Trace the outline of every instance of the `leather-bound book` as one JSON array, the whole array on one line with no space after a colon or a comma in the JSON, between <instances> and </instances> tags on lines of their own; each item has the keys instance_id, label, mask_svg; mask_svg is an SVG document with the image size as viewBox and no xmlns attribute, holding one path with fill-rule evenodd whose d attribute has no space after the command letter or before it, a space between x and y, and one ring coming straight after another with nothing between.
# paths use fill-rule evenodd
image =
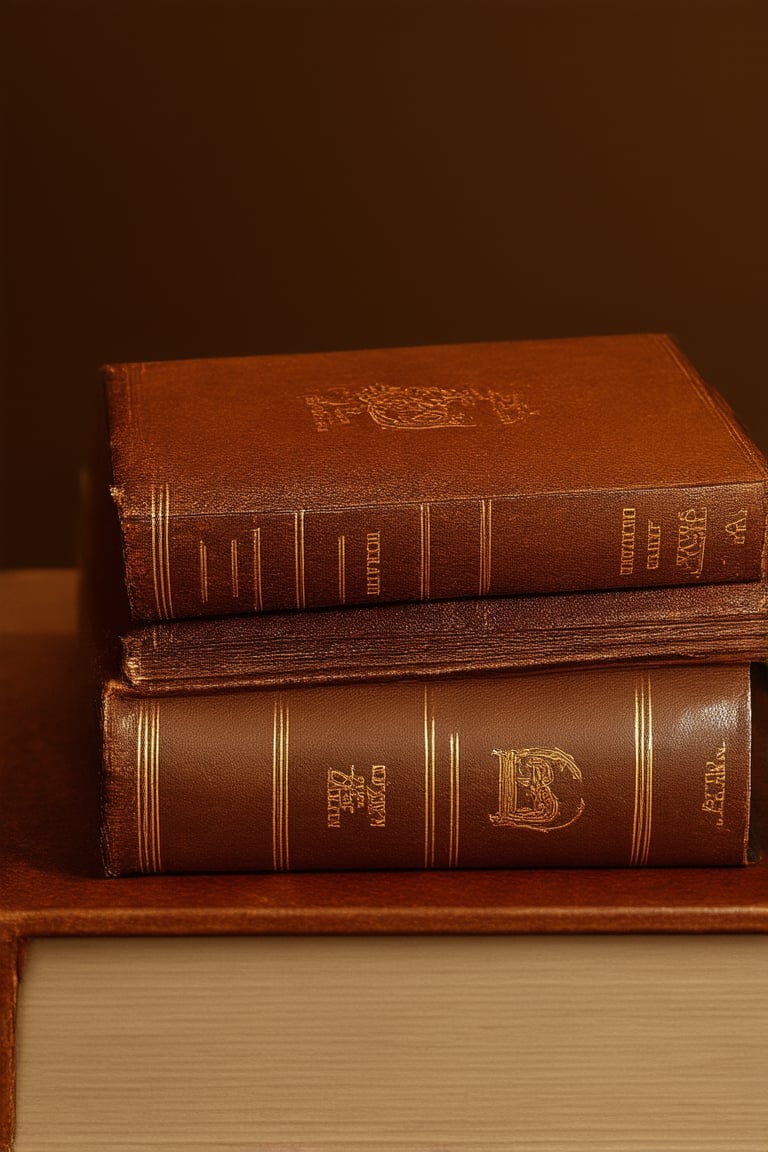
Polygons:
<instances>
[{"instance_id":1,"label":"leather-bound book","mask_svg":"<svg viewBox=\"0 0 768 1152\"><path fill-rule=\"evenodd\" d=\"M744 864L747 858L750 803L751 712L749 667L745 665L641 667L497 676L169 695L146 695L113 681L104 694L102 827L106 871L111 875L139 873Z\"/></svg>"},{"instance_id":2,"label":"leather-bound book","mask_svg":"<svg viewBox=\"0 0 768 1152\"><path fill-rule=\"evenodd\" d=\"M608 666L618 663L663 663L746 662L768 659L768 589L757 582L670 588L411 603L323 610L301 614L291 611L236 617L165 622L125 630L121 639L120 678L148 693L392 680L408 676L422 677L583 665Z\"/></svg>"},{"instance_id":3,"label":"leather-bound book","mask_svg":"<svg viewBox=\"0 0 768 1152\"><path fill-rule=\"evenodd\" d=\"M757 581L765 574L767 465L720 397L706 386L669 338L657 335L621 336L114 365L106 370L113 495L120 515L127 587L134 621L146 621L361 604Z\"/></svg>"},{"instance_id":4,"label":"leather-bound book","mask_svg":"<svg viewBox=\"0 0 768 1152\"><path fill-rule=\"evenodd\" d=\"M768 659L768 587L761 581L665 588L464 599L327 608L309 612L284 611L131 625L120 557L119 523L102 468L95 468L83 475L83 577L81 581L81 627L90 638L91 677L95 694L101 681L115 676L148 693L390 680L412 675L424 677L555 667L611 665L618 662L746 662Z\"/></svg>"}]
</instances>

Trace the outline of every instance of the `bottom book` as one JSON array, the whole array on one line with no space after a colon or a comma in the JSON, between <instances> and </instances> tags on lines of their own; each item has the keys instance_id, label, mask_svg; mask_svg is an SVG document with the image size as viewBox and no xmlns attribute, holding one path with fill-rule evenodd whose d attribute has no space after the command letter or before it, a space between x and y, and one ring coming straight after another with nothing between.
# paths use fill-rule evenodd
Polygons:
<instances>
[{"instance_id":1,"label":"bottom book","mask_svg":"<svg viewBox=\"0 0 768 1152\"><path fill-rule=\"evenodd\" d=\"M747 861L750 817L751 702L748 665L635 667L423 681L229 692L151 695L110 681L103 696L102 842L107 874L376 869L709 865L739 865Z\"/></svg>"},{"instance_id":2,"label":"bottom book","mask_svg":"<svg viewBox=\"0 0 768 1152\"><path fill-rule=\"evenodd\" d=\"M768 937L764 935L634 935L494 936L295 937L32 940L20 988L18 1010L17 1126L15 1152L124 1152L226 1148L231 1152L675 1152L763 1152L768 1130Z\"/></svg>"}]
</instances>

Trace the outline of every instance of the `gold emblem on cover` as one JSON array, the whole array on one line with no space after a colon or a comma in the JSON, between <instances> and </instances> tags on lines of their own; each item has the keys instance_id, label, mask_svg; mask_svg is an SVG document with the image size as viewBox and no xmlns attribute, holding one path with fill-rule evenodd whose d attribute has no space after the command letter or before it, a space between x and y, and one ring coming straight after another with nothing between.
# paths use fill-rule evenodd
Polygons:
<instances>
[{"instance_id":1,"label":"gold emblem on cover","mask_svg":"<svg viewBox=\"0 0 768 1152\"><path fill-rule=\"evenodd\" d=\"M475 388L449 388L372 384L356 390L341 388L330 389L323 394L306 395L304 399L311 411L318 431L326 432L337 424L350 424L352 417L365 413L378 425L385 428L413 430L447 427L476 426L476 405L485 401L502 424L512 425L536 414L517 393Z\"/></svg>"},{"instance_id":2,"label":"gold emblem on cover","mask_svg":"<svg viewBox=\"0 0 768 1152\"><path fill-rule=\"evenodd\" d=\"M583 813L585 806L579 787L582 781L582 774L572 757L558 749L529 748L525 749L492 750L499 763L499 811L489 817L492 825L548 832L573 824Z\"/></svg>"}]
</instances>

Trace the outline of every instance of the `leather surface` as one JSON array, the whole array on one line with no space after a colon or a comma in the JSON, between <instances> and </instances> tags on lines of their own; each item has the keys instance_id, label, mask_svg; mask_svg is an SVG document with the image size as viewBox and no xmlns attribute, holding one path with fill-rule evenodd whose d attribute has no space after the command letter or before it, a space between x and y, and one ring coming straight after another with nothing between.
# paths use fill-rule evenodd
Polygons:
<instances>
[{"instance_id":1,"label":"leather surface","mask_svg":"<svg viewBox=\"0 0 768 1152\"><path fill-rule=\"evenodd\" d=\"M374 684L146 697L111 682L104 697L104 849L109 873L179 872L743 864L749 827L751 711L748 667L711 665L644 669L622 668Z\"/></svg>"},{"instance_id":2,"label":"leather surface","mask_svg":"<svg viewBox=\"0 0 768 1152\"><path fill-rule=\"evenodd\" d=\"M292 612L157 624L127 631L122 638L122 676L133 686L152 692L395 679L410 675L427 676L626 661L727 662L765 659L768 655L768 595L763 583L702 585L696 587L463 600L318 611L300 614Z\"/></svg>"},{"instance_id":3,"label":"leather surface","mask_svg":"<svg viewBox=\"0 0 768 1152\"><path fill-rule=\"evenodd\" d=\"M666 337L631 336L121 365L106 370L115 499L121 514L128 590L134 619L155 620L337 605L759 579L761 574L766 522L766 464L719 397L709 390Z\"/></svg>"}]
</instances>

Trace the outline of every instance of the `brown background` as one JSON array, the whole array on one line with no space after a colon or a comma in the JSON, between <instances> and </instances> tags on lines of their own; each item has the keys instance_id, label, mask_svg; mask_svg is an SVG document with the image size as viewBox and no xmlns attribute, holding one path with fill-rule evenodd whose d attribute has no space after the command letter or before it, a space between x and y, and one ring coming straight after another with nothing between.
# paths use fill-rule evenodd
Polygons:
<instances>
[{"instance_id":1,"label":"brown background","mask_svg":"<svg viewBox=\"0 0 768 1152\"><path fill-rule=\"evenodd\" d=\"M768 447L765 364L768 173L768 5L762 0L564 0L429 2L425 0L254 0L247 2L17 0L4 5L4 195L3 561L8 566L65 565L76 558L77 468L86 448L98 366L105 361L654 330L672 331L705 375L727 395L761 446Z\"/></svg>"}]
</instances>

